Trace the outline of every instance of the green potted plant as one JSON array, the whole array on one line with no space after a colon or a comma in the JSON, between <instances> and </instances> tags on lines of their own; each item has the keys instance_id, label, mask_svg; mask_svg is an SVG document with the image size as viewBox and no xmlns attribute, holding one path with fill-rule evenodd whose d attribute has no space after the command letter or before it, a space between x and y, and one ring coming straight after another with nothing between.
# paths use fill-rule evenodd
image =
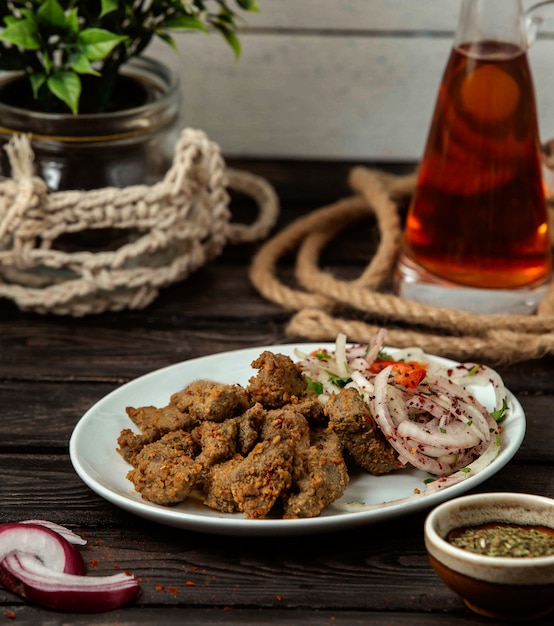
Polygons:
<instances>
[{"instance_id":1,"label":"green potted plant","mask_svg":"<svg viewBox=\"0 0 554 626\"><path fill-rule=\"evenodd\" d=\"M239 57L238 20L240 11L258 11L258 0L0 0L0 144L6 143L13 134L24 132L31 133L37 169L52 190L75 188L87 189L109 185L122 186L159 179L171 158L180 111L178 80L162 65L142 55L155 36L177 49L172 33L183 30L219 32ZM7 175L9 167L4 154L0 159L0 174Z\"/></svg>"}]
</instances>

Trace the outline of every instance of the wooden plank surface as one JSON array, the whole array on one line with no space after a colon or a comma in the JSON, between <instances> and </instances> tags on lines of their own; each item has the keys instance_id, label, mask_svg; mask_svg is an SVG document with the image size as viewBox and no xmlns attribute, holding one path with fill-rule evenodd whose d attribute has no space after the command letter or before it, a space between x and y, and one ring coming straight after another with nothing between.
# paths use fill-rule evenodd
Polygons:
<instances>
[{"instance_id":1,"label":"wooden plank surface","mask_svg":"<svg viewBox=\"0 0 554 626\"><path fill-rule=\"evenodd\" d=\"M157 368L200 355L249 346L276 345L293 340L285 331L290 314L262 298L248 282L249 261L260 244L227 247L223 255L182 282L166 289L145 311L127 311L75 318L24 313L5 300L0 305L0 522L42 517L63 524L88 537L83 553L90 575L108 574L123 568L141 577L142 596L135 604L109 614L80 616L39 609L0 588L0 618L18 624L234 624L363 624L464 626L480 622L436 576L426 558L422 532L426 511L374 525L319 535L265 538L219 536L166 527L123 511L92 492L75 473L68 455L69 438L80 417L95 403L124 382ZM553 439L554 359L550 357L499 368L509 388L517 395L527 415L527 435L512 461L474 491L521 491L554 497ZM303 214L349 193L346 179L350 165L325 162L245 161L232 163L268 177L283 200L278 229ZM359 273L374 243L369 222L366 231L346 232L325 258L329 269ZM249 209L237 199L237 217ZM396 171L412 171L409 163L397 165Z\"/></svg>"}]
</instances>

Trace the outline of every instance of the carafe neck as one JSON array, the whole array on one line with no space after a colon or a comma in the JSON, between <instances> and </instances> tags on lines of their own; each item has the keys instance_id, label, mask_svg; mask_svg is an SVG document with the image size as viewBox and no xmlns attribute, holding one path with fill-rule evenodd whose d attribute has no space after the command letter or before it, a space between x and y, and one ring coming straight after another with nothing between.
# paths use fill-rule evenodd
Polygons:
<instances>
[{"instance_id":1,"label":"carafe neck","mask_svg":"<svg viewBox=\"0 0 554 626\"><path fill-rule=\"evenodd\" d=\"M462 0L454 44L456 48L463 45L477 44L484 41L511 44L523 50L527 49L529 45L526 27L525 16L522 0Z\"/></svg>"}]
</instances>

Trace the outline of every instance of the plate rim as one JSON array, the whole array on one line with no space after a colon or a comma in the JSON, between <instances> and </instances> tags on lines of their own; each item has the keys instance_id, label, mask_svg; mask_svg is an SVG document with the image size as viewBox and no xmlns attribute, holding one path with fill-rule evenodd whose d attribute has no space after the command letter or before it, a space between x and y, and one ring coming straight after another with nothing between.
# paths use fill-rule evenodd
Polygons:
<instances>
[{"instance_id":1,"label":"plate rim","mask_svg":"<svg viewBox=\"0 0 554 626\"><path fill-rule=\"evenodd\" d=\"M223 357L239 357L250 358L248 365L265 350L276 352L284 350L292 353L297 349L305 353L320 348L334 349L335 342L297 342L292 343L247 347L212 353L170 364L147 372L120 385L96 401L79 419L74 427L69 440L69 454L73 468L82 481L95 493L117 507L145 519L168 526L212 534L231 535L268 536L323 533L371 524L421 511L466 492L479 485L499 471L509 462L520 448L526 434L526 417L522 407L515 395L506 387L506 392L514 408L513 417L518 420L517 427L513 426L507 446L499 451L499 455L481 472L443 490L417 496L403 498L377 504L372 507L324 516L288 520L276 519L249 520L237 513L237 517L225 516L202 516L145 501L141 501L127 497L97 481L83 464L80 452L81 433L95 416L99 408L132 386L138 386L171 371L188 368ZM432 360L449 364L459 362L445 357L424 353ZM401 349L385 346L385 350L394 352ZM117 456L115 440L113 454ZM351 341L347 345L357 345Z\"/></svg>"}]
</instances>

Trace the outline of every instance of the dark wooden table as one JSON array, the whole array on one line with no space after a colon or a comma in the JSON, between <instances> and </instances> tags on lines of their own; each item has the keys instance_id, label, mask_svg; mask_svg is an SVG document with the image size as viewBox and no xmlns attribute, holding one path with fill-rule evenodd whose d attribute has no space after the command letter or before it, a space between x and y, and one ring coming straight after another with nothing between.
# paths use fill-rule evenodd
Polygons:
<instances>
[{"instance_id":1,"label":"dark wooden table","mask_svg":"<svg viewBox=\"0 0 554 626\"><path fill-rule=\"evenodd\" d=\"M310 624L457 625L493 622L470 613L459 598L440 582L426 559L422 530L426 512L353 530L301 537L250 538L209 535L162 526L120 510L91 491L74 472L68 453L68 442L75 425L90 406L123 383L152 370L190 358L238 348L290 342L284 331L289 315L257 294L248 281L247 269L256 245L228 246L223 255L180 284L167 288L147 310L104 314L77 319L24 313L5 299L0 304L0 521L47 518L87 536L89 543L82 551L91 575L109 574L122 567L141 578L142 595L134 604L113 612L90 615L65 614L37 608L0 588L0 622L39 624L267 624L271 623ZM478 489L482 491L519 491L554 497L554 359L545 359L499 368L508 387L519 397L529 421L525 441L513 460ZM283 204L278 229L301 214L350 194L345 184L349 163L234 162L235 166L259 173L273 183ZM362 261L350 246L335 249L332 262L355 270ZM410 171L408 165L385 166L394 171Z\"/></svg>"}]
</instances>

